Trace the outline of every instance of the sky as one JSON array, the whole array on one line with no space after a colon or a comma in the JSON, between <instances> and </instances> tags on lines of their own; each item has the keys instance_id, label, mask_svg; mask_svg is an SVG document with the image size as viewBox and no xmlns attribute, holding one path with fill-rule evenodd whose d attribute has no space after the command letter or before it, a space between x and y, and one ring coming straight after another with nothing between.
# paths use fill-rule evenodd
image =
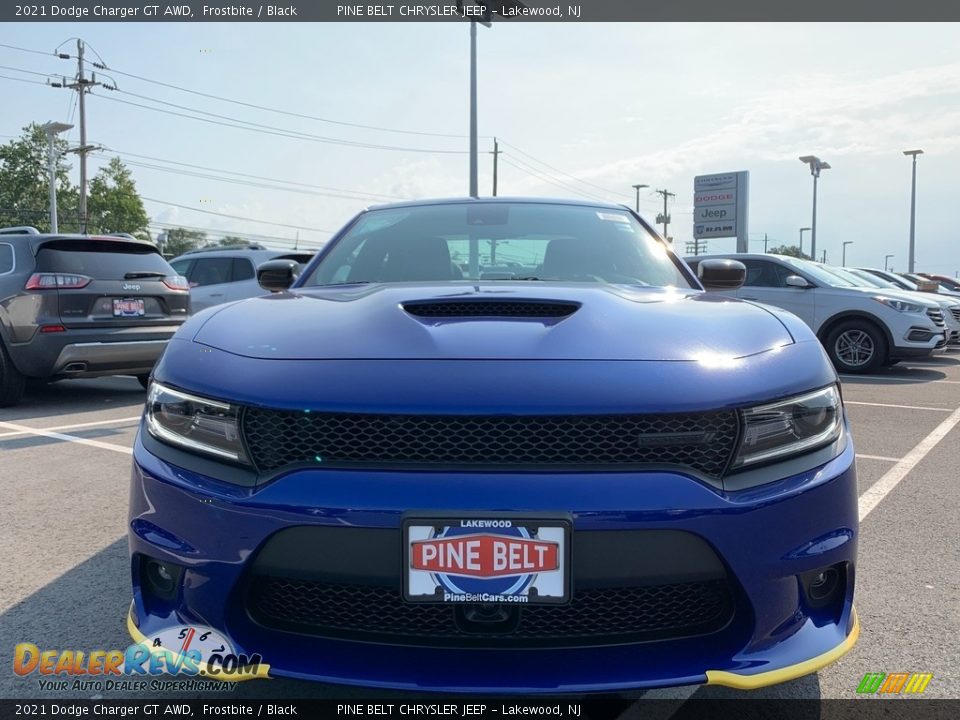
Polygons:
<instances>
[{"instance_id":1,"label":"sky","mask_svg":"<svg viewBox=\"0 0 960 720\"><path fill-rule=\"evenodd\" d=\"M847 240L847 265L882 267L907 268L912 164L901 152L919 148L915 269L952 275L960 271L960 247L954 217L960 162L960 26L953 24L512 23L504 21L478 28L480 195L492 194L493 136L499 139L498 195L573 197L634 204L633 184L643 184L639 210L651 223L663 206L654 188L672 191L670 232L681 255L692 238L693 178L699 174L750 171L749 249L799 243L799 228L811 225L812 177L797 157L813 153L831 164L819 181L817 247L836 265ZM76 92L43 86L46 74L74 76L77 61L54 58L54 47L75 56L78 32L87 45L87 57L108 66L96 78L116 84L116 92L97 87L87 98L88 140L107 148L90 158L90 176L115 153L129 165L157 233L170 224L257 237L273 247L318 247L362 208L391 200L468 195L469 27L464 21L437 23L8 23L0 26L0 143L6 143L30 122L77 122ZM735 239L709 239L709 252L733 252ZM77 127L67 137L77 144Z\"/></svg>"}]
</instances>

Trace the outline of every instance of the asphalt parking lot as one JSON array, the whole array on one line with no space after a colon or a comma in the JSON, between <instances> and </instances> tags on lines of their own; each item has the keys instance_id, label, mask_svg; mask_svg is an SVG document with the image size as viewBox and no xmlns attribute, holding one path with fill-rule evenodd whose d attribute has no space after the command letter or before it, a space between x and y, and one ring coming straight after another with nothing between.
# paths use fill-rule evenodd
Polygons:
<instances>
[{"instance_id":1,"label":"asphalt parking lot","mask_svg":"<svg viewBox=\"0 0 960 720\"><path fill-rule=\"evenodd\" d=\"M13 648L19 642L32 642L47 649L121 649L130 644L124 625L129 596L125 525L130 454L145 394L134 378L120 377L32 387L21 407L0 410L0 540L5 551L0 573L0 668L0 698L65 698L65 694L40 690L35 676L24 679L11 672ZM960 350L929 359L897 365L873 377L843 377L843 391L854 432L859 469L861 529L856 601L863 629L858 645L838 663L815 675L753 693L750 697L851 698L865 672L924 672L934 674L925 697L960 698L957 638L960 633L960 527L956 518L960 503ZM236 697L361 697L366 691L284 680L238 684L225 691ZM741 691L704 687L657 690L648 696L675 699L745 696ZM641 717L635 705L626 709L625 717Z\"/></svg>"}]
</instances>

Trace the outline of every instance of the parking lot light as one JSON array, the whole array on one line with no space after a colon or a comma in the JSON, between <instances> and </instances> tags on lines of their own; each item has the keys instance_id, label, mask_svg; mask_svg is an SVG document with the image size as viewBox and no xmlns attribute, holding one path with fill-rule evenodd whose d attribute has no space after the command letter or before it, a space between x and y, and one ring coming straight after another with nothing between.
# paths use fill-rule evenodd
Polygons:
<instances>
[{"instance_id":1,"label":"parking lot light","mask_svg":"<svg viewBox=\"0 0 960 720\"><path fill-rule=\"evenodd\" d=\"M843 245L842 250L842 267L845 267L846 249L847 245L853 244L854 241L845 241L841 244Z\"/></svg>"},{"instance_id":2,"label":"parking lot light","mask_svg":"<svg viewBox=\"0 0 960 720\"><path fill-rule=\"evenodd\" d=\"M820 171L831 168L830 164L813 155L799 157L800 161L808 165L813 177L813 200L811 230L811 248L810 257L816 260L816 239L817 217L817 187Z\"/></svg>"},{"instance_id":3,"label":"parking lot light","mask_svg":"<svg viewBox=\"0 0 960 720\"><path fill-rule=\"evenodd\" d=\"M908 255L908 272L913 273L915 269L915 221L916 199L916 182L917 156L925 151L916 148L915 150L903 151L903 155L912 156L912 172L911 195L910 224Z\"/></svg>"},{"instance_id":4,"label":"parking lot light","mask_svg":"<svg viewBox=\"0 0 960 720\"><path fill-rule=\"evenodd\" d=\"M56 189L56 172L57 156L54 143L56 134L68 131L75 126L71 124L50 121L40 127L47 136L48 144L48 161L50 181L49 196L49 206L51 233L58 234L57 200Z\"/></svg>"}]
</instances>

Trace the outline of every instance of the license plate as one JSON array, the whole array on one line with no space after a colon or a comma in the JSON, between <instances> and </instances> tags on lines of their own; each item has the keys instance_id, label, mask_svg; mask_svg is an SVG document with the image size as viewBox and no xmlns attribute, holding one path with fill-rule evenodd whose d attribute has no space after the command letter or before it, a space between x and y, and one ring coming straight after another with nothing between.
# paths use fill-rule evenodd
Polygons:
<instances>
[{"instance_id":1,"label":"license plate","mask_svg":"<svg viewBox=\"0 0 960 720\"><path fill-rule=\"evenodd\" d=\"M570 521L562 519L492 515L481 517L440 518L412 517L403 521L404 555L404 599L409 602L454 603L501 603L556 604L569 602L569 555Z\"/></svg>"},{"instance_id":2,"label":"license plate","mask_svg":"<svg viewBox=\"0 0 960 720\"><path fill-rule=\"evenodd\" d=\"M139 298L125 299L113 298L113 314L117 317L130 317L143 316L145 313L145 307L144 300Z\"/></svg>"}]
</instances>

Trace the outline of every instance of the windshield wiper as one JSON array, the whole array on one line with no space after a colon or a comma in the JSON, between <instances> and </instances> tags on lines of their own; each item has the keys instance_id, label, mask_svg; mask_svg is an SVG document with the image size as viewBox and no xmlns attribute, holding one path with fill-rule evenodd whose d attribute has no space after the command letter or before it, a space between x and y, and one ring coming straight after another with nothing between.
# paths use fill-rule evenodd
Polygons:
<instances>
[{"instance_id":1,"label":"windshield wiper","mask_svg":"<svg viewBox=\"0 0 960 720\"><path fill-rule=\"evenodd\" d=\"M167 277L167 273L159 271L135 271L133 272L129 272L124 275L124 279L132 279L156 277Z\"/></svg>"}]
</instances>

